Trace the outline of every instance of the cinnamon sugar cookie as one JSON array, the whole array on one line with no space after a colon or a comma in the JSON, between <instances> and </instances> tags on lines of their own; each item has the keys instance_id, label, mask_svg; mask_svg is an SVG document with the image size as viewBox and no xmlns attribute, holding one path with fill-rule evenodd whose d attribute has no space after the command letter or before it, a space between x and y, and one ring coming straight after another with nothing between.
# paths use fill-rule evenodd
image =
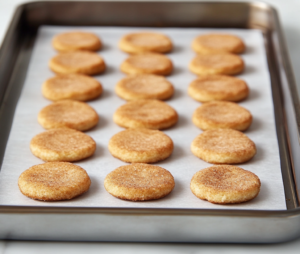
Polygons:
<instances>
[{"instance_id":1,"label":"cinnamon sugar cookie","mask_svg":"<svg viewBox=\"0 0 300 254\"><path fill-rule=\"evenodd\" d=\"M55 102L45 107L39 112L38 117L38 121L45 129L64 128L68 128L75 129L80 131L84 131L90 129L96 125L99 121L99 117L96 111L91 107L87 104L83 102L68 100L63 100L61 101Z\"/></svg>"},{"instance_id":2,"label":"cinnamon sugar cookie","mask_svg":"<svg viewBox=\"0 0 300 254\"><path fill-rule=\"evenodd\" d=\"M49 63L49 66L52 71L58 74L63 74L76 73L89 75L93 75L101 73L105 70L105 64L103 59L97 54L92 52L86 51L75 51L73 52L68 52L59 54L51 59Z\"/></svg>"},{"instance_id":3,"label":"cinnamon sugar cookie","mask_svg":"<svg viewBox=\"0 0 300 254\"><path fill-rule=\"evenodd\" d=\"M47 162L47 163L36 165L31 167L22 173L19 178L18 183L19 188L22 193L29 198L46 201L54 201L67 200L72 199L82 194L88 190L90 186L91 182L89 177L86 171L80 167L76 165L66 162Z\"/></svg>"},{"instance_id":4,"label":"cinnamon sugar cookie","mask_svg":"<svg viewBox=\"0 0 300 254\"><path fill-rule=\"evenodd\" d=\"M142 32L138 33L133 33L126 35L125 36L121 38L119 45L120 49L128 53L133 54L149 52L164 53L171 51L173 47L171 40L166 36L162 34L158 33L146 32Z\"/></svg>"},{"instance_id":5,"label":"cinnamon sugar cookie","mask_svg":"<svg viewBox=\"0 0 300 254\"><path fill-rule=\"evenodd\" d=\"M168 75L172 72L173 68L173 64L169 58L161 54L153 53L142 53L144 54L133 55L126 59L121 65L121 71L127 74L151 74L164 75Z\"/></svg>"},{"instance_id":6,"label":"cinnamon sugar cookie","mask_svg":"<svg viewBox=\"0 0 300 254\"><path fill-rule=\"evenodd\" d=\"M118 96L126 100L147 99L152 99L165 100L169 98L173 95L174 91L173 85L166 79L161 76L150 74L140 74L138 75L131 75L126 77L119 81L115 89Z\"/></svg>"},{"instance_id":7,"label":"cinnamon sugar cookie","mask_svg":"<svg viewBox=\"0 0 300 254\"><path fill-rule=\"evenodd\" d=\"M71 129L53 129L44 132L37 135L31 140L30 145L31 152L37 157L45 161L76 161L92 156L96 149L96 144L94 140L89 136L79 131Z\"/></svg>"},{"instance_id":8,"label":"cinnamon sugar cookie","mask_svg":"<svg viewBox=\"0 0 300 254\"><path fill-rule=\"evenodd\" d=\"M135 201L142 201L159 199L164 197L170 193L173 189L175 185L174 178L170 172L165 169L158 166L151 165L139 163L135 163L130 165L122 166L116 169L107 175L104 182L104 186L107 191L112 195L118 198L126 200Z\"/></svg>"},{"instance_id":9,"label":"cinnamon sugar cookie","mask_svg":"<svg viewBox=\"0 0 300 254\"><path fill-rule=\"evenodd\" d=\"M176 111L170 106L162 101L141 99L142 100L138 100L130 101L118 108L114 114L113 117L114 122L120 126L126 128L137 128L160 129L165 129L170 127L174 125L178 120L178 116Z\"/></svg>"},{"instance_id":10,"label":"cinnamon sugar cookie","mask_svg":"<svg viewBox=\"0 0 300 254\"><path fill-rule=\"evenodd\" d=\"M246 98L249 93L249 89L245 81L234 77L222 75L209 75L205 76L201 76L199 77L191 83L188 89L188 94L194 99L198 101L203 102L218 100L223 101L231 101L235 102L240 101Z\"/></svg>"},{"instance_id":11,"label":"cinnamon sugar cookie","mask_svg":"<svg viewBox=\"0 0 300 254\"><path fill-rule=\"evenodd\" d=\"M117 158L121 160L126 162L137 163L152 163L163 160L170 156L173 150L173 141L167 135L160 131L155 130L143 129L140 128L136 129L128 129L120 132L116 134L110 139L108 147L112 155Z\"/></svg>"},{"instance_id":12,"label":"cinnamon sugar cookie","mask_svg":"<svg viewBox=\"0 0 300 254\"><path fill-rule=\"evenodd\" d=\"M242 163L247 161L251 159L256 153L256 148L254 142L241 132L235 130L229 129L214 129L205 131L196 137L193 141L191 145L191 150L193 154L201 159L210 163L221 164L233 164Z\"/></svg>"},{"instance_id":13,"label":"cinnamon sugar cookie","mask_svg":"<svg viewBox=\"0 0 300 254\"><path fill-rule=\"evenodd\" d=\"M225 129L233 129L241 131L245 130L251 125L252 121L252 116L250 112L246 109L233 102L219 101L212 101L203 104L195 110L192 119L193 123L198 127L203 130L216 129L220 128Z\"/></svg>"},{"instance_id":14,"label":"cinnamon sugar cookie","mask_svg":"<svg viewBox=\"0 0 300 254\"><path fill-rule=\"evenodd\" d=\"M102 44L100 40L95 34L91 33L78 31L73 31L75 32L68 32L59 34L54 37L52 41L52 44L55 49L61 52L64 52L80 50L96 51L101 48Z\"/></svg>"},{"instance_id":15,"label":"cinnamon sugar cookie","mask_svg":"<svg viewBox=\"0 0 300 254\"><path fill-rule=\"evenodd\" d=\"M218 74L233 75L241 73L244 69L244 63L241 57L237 56L238 55L231 54L227 53L229 54L217 54L201 55L197 55L191 62L189 66L190 70L194 73L198 75L209 75Z\"/></svg>"},{"instance_id":16,"label":"cinnamon sugar cookie","mask_svg":"<svg viewBox=\"0 0 300 254\"><path fill-rule=\"evenodd\" d=\"M94 99L100 96L102 92L102 85L95 79L85 75L79 74L66 74L62 75L56 76L45 81L42 87L42 92L43 96L50 100L55 101L69 99L73 100L86 101Z\"/></svg>"},{"instance_id":17,"label":"cinnamon sugar cookie","mask_svg":"<svg viewBox=\"0 0 300 254\"><path fill-rule=\"evenodd\" d=\"M233 35L225 34L204 34L206 35L201 35L197 37L193 40L192 45L193 50L197 53L203 54L220 53L234 53L238 54L243 52L245 49L245 45L243 41L238 37Z\"/></svg>"},{"instance_id":18,"label":"cinnamon sugar cookie","mask_svg":"<svg viewBox=\"0 0 300 254\"><path fill-rule=\"evenodd\" d=\"M190 184L190 187L194 195L201 199L206 200L212 203L223 204L238 203L245 202L251 200L256 197L259 193L261 184L259 178L253 173L249 171L243 169L239 167L228 165L217 165L198 171L193 177Z\"/></svg>"}]
</instances>

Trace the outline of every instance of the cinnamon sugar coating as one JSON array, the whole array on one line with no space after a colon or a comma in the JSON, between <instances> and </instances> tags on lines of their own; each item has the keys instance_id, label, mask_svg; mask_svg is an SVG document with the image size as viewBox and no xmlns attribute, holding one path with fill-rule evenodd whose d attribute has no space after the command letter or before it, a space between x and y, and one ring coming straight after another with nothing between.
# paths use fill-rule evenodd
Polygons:
<instances>
[{"instance_id":1,"label":"cinnamon sugar coating","mask_svg":"<svg viewBox=\"0 0 300 254\"><path fill-rule=\"evenodd\" d=\"M238 54L243 52L245 49L245 45L243 41L238 37L233 35L227 34L204 34L206 35L201 35L195 38L192 43L192 49L196 52L200 54L222 53L234 53Z\"/></svg>"},{"instance_id":2,"label":"cinnamon sugar coating","mask_svg":"<svg viewBox=\"0 0 300 254\"><path fill-rule=\"evenodd\" d=\"M174 125L178 120L178 116L176 111L170 106L162 101L141 99L142 100L138 100L130 101L118 108L114 114L113 117L114 122L120 126L126 128L137 128L160 129L165 129L170 127Z\"/></svg>"},{"instance_id":3,"label":"cinnamon sugar coating","mask_svg":"<svg viewBox=\"0 0 300 254\"><path fill-rule=\"evenodd\" d=\"M120 132L116 134L110 139L108 147L111 154L115 157L123 161L133 163L152 163L163 160L167 158L171 155L174 146L172 139L161 131L138 128L139 129L128 129Z\"/></svg>"},{"instance_id":4,"label":"cinnamon sugar coating","mask_svg":"<svg viewBox=\"0 0 300 254\"><path fill-rule=\"evenodd\" d=\"M164 35L159 33L147 32L141 32L137 33L134 33L128 34L121 38L119 45L120 49L127 53L134 54L149 52L164 53L166 53L172 50L173 46L171 41L168 37Z\"/></svg>"},{"instance_id":5,"label":"cinnamon sugar coating","mask_svg":"<svg viewBox=\"0 0 300 254\"><path fill-rule=\"evenodd\" d=\"M52 44L55 49L61 52L65 52L81 50L96 51L100 49L102 45L101 41L100 40L95 34L86 32L79 31L76 31L72 32L68 32L59 34L54 37L52 41Z\"/></svg>"},{"instance_id":6,"label":"cinnamon sugar coating","mask_svg":"<svg viewBox=\"0 0 300 254\"><path fill-rule=\"evenodd\" d=\"M39 113L38 117L38 121L45 129L64 128L68 128L75 129L81 131L85 131L90 129L96 125L99 121L99 117L96 111L91 107L87 104L83 102L68 100L63 100L61 101L55 102L43 108Z\"/></svg>"},{"instance_id":7,"label":"cinnamon sugar coating","mask_svg":"<svg viewBox=\"0 0 300 254\"><path fill-rule=\"evenodd\" d=\"M127 58L121 65L121 71L127 74L151 74L164 75L168 75L172 72L173 68L173 64L169 58L161 54L153 53L142 53L137 55L133 55Z\"/></svg>"},{"instance_id":8,"label":"cinnamon sugar coating","mask_svg":"<svg viewBox=\"0 0 300 254\"><path fill-rule=\"evenodd\" d=\"M193 123L198 127L203 130L216 129L220 128L229 129L233 129L241 131L245 130L251 125L252 121L252 116L250 112L246 109L233 102L219 101L208 102L203 104L195 110L192 119Z\"/></svg>"},{"instance_id":9,"label":"cinnamon sugar coating","mask_svg":"<svg viewBox=\"0 0 300 254\"><path fill-rule=\"evenodd\" d=\"M150 74L139 74L137 75L130 75L120 80L115 88L115 90L118 96L126 100L148 99L152 99L165 100L169 98L173 95L174 91L173 85L165 78L161 76Z\"/></svg>"},{"instance_id":10,"label":"cinnamon sugar coating","mask_svg":"<svg viewBox=\"0 0 300 254\"><path fill-rule=\"evenodd\" d=\"M175 185L174 178L170 172L165 169L158 166L151 165L139 163L135 163L133 164L119 167L107 175L104 182L105 189L112 195L118 198L126 200L135 201L142 201L159 199L169 194L173 189Z\"/></svg>"},{"instance_id":11,"label":"cinnamon sugar coating","mask_svg":"<svg viewBox=\"0 0 300 254\"><path fill-rule=\"evenodd\" d=\"M45 81L42 87L43 96L50 100L55 101L69 99L73 100L86 101L94 99L100 96L102 92L102 85L95 79L85 75L73 73L74 74L67 74L56 76Z\"/></svg>"},{"instance_id":12,"label":"cinnamon sugar coating","mask_svg":"<svg viewBox=\"0 0 300 254\"><path fill-rule=\"evenodd\" d=\"M88 190L90 186L91 182L89 177L85 170L78 166L67 162L47 162L47 163L36 165L31 167L22 173L19 178L18 183L19 188L22 193L29 198L46 201L54 201L67 200L72 199L82 194Z\"/></svg>"},{"instance_id":13,"label":"cinnamon sugar coating","mask_svg":"<svg viewBox=\"0 0 300 254\"><path fill-rule=\"evenodd\" d=\"M253 141L249 139L246 135L239 131L230 129L214 129L205 131L196 137L193 141L191 145L191 150L193 154L201 159L210 163L219 164L233 164L242 163L247 161L251 159L256 153L256 147Z\"/></svg>"},{"instance_id":14,"label":"cinnamon sugar coating","mask_svg":"<svg viewBox=\"0 0 300 254\"><path fill-rule=\"evenodd\" d=\"M206 200L212 203L223 204L238 203L245 202L251 200L256 197L259 193L261 184L259 178L253 173L249 171L243 169L239 167L228 165L214 165L214 166L198 171L193 177L190 184L190 187L194 195L201 199Z\"/></svg>"},{"instance_id":15,"label":"cinnamon sugar coating","mask_svg":"<svg viewBox=\"0 0 300 254\"><path fill-rule=\"evenodd\" d=\"M60 129L54 129L43 132L33 137L30 143L30 148L32 153L39 158L45 161L76 161L92 156L96 149L96 144L94 140L89 136L79 131L74 130L66 128L67 129L58 128Z\"/></svg>"},{"instance_id":16,"label":"cinnamon sugar coating","mask_svg":"<svg viewBox=\"0 0 300 254\"><path fill-rule=\"evenodd\" d=\"M51 59L49 63L50 69L57 74L65 74L76 73L89 75L93 75L101 73L105 70L105 63L103 59L97 54L93 52L85 51L76 51L72 52L67 52L59 54Z\"/></svg>"},{"instance_id":17,"label":"cinnamon sugar coating","mask_svg":"<svg viewBox=\"0 0 300 254\"><path fill-rule=\"evenodd\" d=\"M188 90L188 94L194 99L201 102L205 102L217 100L226 101L231 101L235 102L240 101L246 98L249 93L249 89L245 81L234 77L222 75L206 75L204 76L200 76L190 84Z\"/></svg>"},{"instance_id":18,"label":"cinnamon sugar coating","mask_svg":"<svg viewBox=\"0 0 300 254\"><path fill-rule=\"evenodd\" d=\"M241 57L240 57L236 55L227 53L228 54L217 54L201 55L197 55L190 63L189 67L191 71L192 72L198 75L213 75L220 74L229 75L233 75L241 73L244 69L244 62Z\"/></svg>"}]
</instances>

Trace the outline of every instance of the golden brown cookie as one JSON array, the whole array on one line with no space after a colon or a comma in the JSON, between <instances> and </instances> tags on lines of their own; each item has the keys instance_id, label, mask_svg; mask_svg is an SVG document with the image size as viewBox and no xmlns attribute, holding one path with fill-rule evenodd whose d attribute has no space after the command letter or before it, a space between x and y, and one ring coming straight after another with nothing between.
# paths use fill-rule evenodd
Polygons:
<instances>
[{"instance_id":1,"label":"golden brown cookie","mask_svg":"<svg viewBox=\"0 0 300 254\"><path fill-rule=\"evenodd\" d=\"M153 53L142 53L144 54L133 55L126 59L121 65L121 71L127 74L151 74L164 75L168 75L172 72L173 68L173 64L169 58L161 54Z\"/></svg>"},{"instance_id":2,"label":"golden brown cookie","mask_svg":"<svg viewBox=\"0 0 300 254\"><path fill-rule=\"evenodd\" d=\"M159 33L147 32L141 32L139 33L133 33L126 35L122 37L119 43L119 45L120 49L127 53L133 54L149 52L164 53L170 52L172 50L173 46L171 41L168 37L164 35Z\"/></svg>"},{"instance_id":3,"label":"golden brown cookie","mask_svg":"<svg viewBox=\"0 0 300 254\"><path fill-rule=\"evenodd\" d=\"M66 162L47 162L47 163L36 165L31 167L22 173L19 178L18 183L20 191L26 196L30 198L39 200L48 201L54 201L67 200L72 199L82 194L88 190L90 186L91 182L89 177L86 171L80 167L76 165Z\"/></svg>"},{"instance_id":4,"label":"golden brown cookie","mask_svg":"<svg viewBox=\"0 0 300 254\"><path fill-rule=\"evenodd\" d=\"M94 99L100 96L102 92L102 85L95 79L91 77L85 75L79 74L65 74L63 75L56 76L45 81L42 87L42 92L43 96L50 100L55 101L69 99L73 100L86 101Z\"/></svg>"},{"instance_id":5,"label":"golden brown cookie","mask_svg":"<svg viewBox=\"0 0 300 254\"><path fill-rule=\"evenodd\" d=\"M173 150L173 142L170 137L169 137L161 131L138 128L139 129L128 129L120 132L116 134L110 139L108 147L111 154L115 157L123 161L133 163L152 163L163 160L169 157Z\"/></svg>"},{"instance_id":6,"label":"golden brown cookie","mask_svg":"<svg viewBox=\"0 0 300 254\"><path fill-rule=\"evenodd\" d=\"M170 193L174 189L175 184L174 178L170 172L165 169L158 166L151 165L139 163L135 163L133 164L119 167L107 175L104 182L104 186L107 191L112 195L118 198L126 200L135 201L142 201L159 199L164 197Z\"/></svg>"},{"instance_id":7,"label":"golden brown cookie","mask_svg":"<svg viewBox=\"0 0 300 254\"><path fill-rule=\"evenodd\" d=\"M45 129L64 128L68 128L75 129L81 131L85 131L95 126L99 122L99 117L96 111L91 107L87 104L83 102L68 100L61 100L63 101L58 101L51 104L45 107L39 112L38 117L38 121Z\"/></svg>"},{"instance_id":8,"label":"golden brown cookie","mask_svg":"<svg viewBox=\"0 0 300 254\"><path fill-rule=\"evenodd\" d=\"M138 100L130 101L118 108L114 114L113 117L114 122L120 126L126 128L137 128L160 129L165 129L170 127L174 125L178 120L178 116L176 111L172 107L165 103L161 101L155 100L148 100L142 99Z\"/></svg>"},{"instance_id":9,"label":"golden brown cookie","mask_svg":"<svg viewBox=\"0 0 300 254\"><path fill-rule=\"evenodd\" d=\"M169 98L173 95L174 91L173 85L165 78L161 76L150 74L140 74L138 75L130 75L124 78L116 84L115 90L118 96L126 100L148 99L152 99L165 100Z\"/></svg>"},{"instance_id":10,"label":"golden brown cookie","mask_svg":"<svg viewBox=\"0 0 300 254\"><path fill-rule=\"evenodd\" d=\"M201 199L206 200L212 203L223 204L238 203L245 202L251 200L256 197L259 193L261 184L259 178L253 173L249 171L243 169L239 167L228 165L217 165L198 171L193 177L190 184L190 187L194 195Z\"/></svg>"},{"instance_id":11,"label":"golden brown cookie","mask_svg":"<svg viewBox=\"0 0 300 254\"><path fill-rule=\"evenodd\" d=\"M204 34L206 35L201 35L195 38L192 43L192 49L197 53L203 54L220 53L234 53L238 54L244 52L245 48L245 45L243 41L238 37L233 35L227 34Z\"/></svg>"},{"instance_id":12,"label":"golden brown cookie","mask_svg":"<svg viewBox=\"0 0 300 254\"><path fill-rule=\"evenodd\" d=\"M234 77L222 75L207 75L205 76L200 76L190 84L188 90L188 94L194 99L201 102L205 102L217 100L220 101L231 101L235 102L240 101L246 98L249 93L249 89L245 81Z\"/></svg>"},{"instance_id":13,"label":"golden brown cookie","mask_svg":"<svg viewBox=\"0 0 300 254\"><path fill-rule=\"evenodd\" d=\"M98 74L104 72L105 68L105 63L103 59L97 54L93 52L85 51L76 51L72 52L68 52L59 54L51 59L49 63L49 66L52 71L58 74L65 74L76 73L89 75L93 75Z\"/></svg>"},{"instance_id":14,"label":"golden brown cookie","mask_svg":"<svg viewBox=\"0 0 300 254\"><path fill-rule=\"evenodd\" d=\"M68 32L59 34L54 37L52 41L52 44L55 49L61 52L65 52L81 50L96 51L100 49L102 45L101 41L100 40L95 34L91 33L78 31L73 31L75 32Z\"/></svg>"},{"instance_id":15,"label":"golden brown cookie","mask_svg":"<svg viewBox=\"0 0 300 254\"><path fill-rule=\"evenodd\" d=\"M96 148L96 144L94 140L89 136L79 131L74 130L65 128L65 129L59 128L61 129L54 129L46 131L37 135L31 140L30 145L31 152L37 157L45 161L77 161L89 157L94 154Z\"/></svg>"},{"instance_id":16,"label":"golden brown cookie","mask_svg":"<svg viewBox=\"0 0 300 254\"><path fill-rule=\"evenodd\" d=\"M193 141L191 145L191 150L193 154L201 159L210 163L221 164L236 164L245 162L251 159L256 153L256 147L253 141L249 139L246 135L239 131L234 130L230 129L214 129L205 131L196 137Z\"/></svg>"},{"instance_id":17,"label":"golden brown cookie","mask_svg":"<svg viewBox=\"0 0 300 254\"><path fill-rule=\"evenodd\" d=\"M198 75L211 75L220 74L229 75L233 75L241 73L244 69L244 63L241 57L237 56L238 55L231 54L227 53L229 54L217 54L201 55L197 55L191 62L189 66L190 70L194 73Z\"/></svg>"},{"instance_id":18,"label":"golden brown cookie","mask_svg":"<svg viewBox=\"0 0 300 254\"><path fill-rule=\"evenodd\" d=\"M194 124L198 127L203 130L216 129L222 128L223 129L233 129L241 131L245 130L251 125L252 121L252 116L250 112L246 109L233 102L219 101L212 101L210 102L206 102L196 109L193 115L192 120Z\"/></svg>"}]
</instances>

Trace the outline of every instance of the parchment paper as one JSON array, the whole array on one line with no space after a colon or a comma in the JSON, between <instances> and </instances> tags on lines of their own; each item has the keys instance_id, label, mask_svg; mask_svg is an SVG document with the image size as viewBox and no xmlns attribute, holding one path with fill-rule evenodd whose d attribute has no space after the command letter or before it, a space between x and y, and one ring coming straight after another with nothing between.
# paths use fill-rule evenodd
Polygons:
<instances>
[{"instance_id":1,"label":"parchment paper","mask_svg":"<svg viewBox=\"0 0 300 254\"><path fill-rule=\"evenodd\" d=\"M286 206L281 172L277 138L276 134L270 82L262 34L259 30L166 28L160 29L154 28L142 29L161 32L169 36L174 43L175 47L173 52L167 55L173 62L176 70L167 78L175 87L175 94L167 103L176 109L179 115L179 121L177 125L164 131L174 142L175 148L171 157L166 160L155 164L165 168L171 172L175 179L176 185L171 194L160 200L144 202L134 202L119 200L106 192L103 183L107 174L118 167L127 164L111 156L107 147L110 138L115 134L123 129L115 124L112 119L114 111L125 102L114 93L114 88L117 82L126 75L120 73L119 66L128 55L119 50L118 41L124 35L130 32L141 31L140 28L84 27L58 27L44 26L39 29L26 79L20 99L18 103L0 175L0 205L33 206L86 207L190 208L199 209L209 208L218 209L246 209L285 210ZM100 98L88 103L99 113L100 121L96 127L86 133L94 138L97 143L96 153L90 158L76 163L85 169L91 178L92 184L89 191L81 196L70 201L52 202L45 202L32 200L21 194L17 185L19 175L31 166L44 162L30 153L29 144L31 139L36 135L45 130L37 123L37 115L42 108L52 102L42 97L41 88L43 82L54 75L48 67L48 60L57 54L51 45L51 40L55 34L72 30L82 30L94 32L102 39L104 46L99 53L104 59L108 67L106 72L94 77L103 84L104 92ZM216 205L199 199L192 194L189 187L192 176L198 171L212 165L195 157L190 150L190 145L194 138L203 131L194 126L191 120L193 112L200 104L188 96L187 91L188 85L197 77L188 70L188 64L195 55L190 46L193 39L198 35L209 32L228 33L238 35L245 41L247 48L246 52L241 55L245 62L246 69L239 77L248 83L250 90L250 95L245 101L238 103L249 110L253 116L253 122L251 126L245 133L257 145L257 154L252 160L239 166L258 175L262 184L260 194L252 201L235 205Z\"/></svg>"}]
</instances>

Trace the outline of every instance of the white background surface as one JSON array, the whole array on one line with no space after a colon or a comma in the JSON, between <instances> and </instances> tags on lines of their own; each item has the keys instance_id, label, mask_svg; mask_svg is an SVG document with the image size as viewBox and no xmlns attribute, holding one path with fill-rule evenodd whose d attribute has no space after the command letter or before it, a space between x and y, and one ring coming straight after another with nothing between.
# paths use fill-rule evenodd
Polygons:
<instances>
[{"instance_id":1,"label":"white background surface","mask_svg":"<svg viewBox=\"0 0 300 254\"><path fill-rule=\"evenodd\" d=\"M261 245L241 244L237 245L229 244L148 244L126 243L86 243L30 242L6 241L0 241L0 254L28 253L71 253L75 254L80 253L120 253L173 253L251 253L300 253L300 239L288 243L268 245ZM300 65L300 17L299 13L300 9L300 0L265 0L278 10L286 38L288 48L298 87L300 83L300 72L297 70ZM16 6L25 1L17 0L0 0L0 41L2 41L13 13Z\"/></svg>"}]
</instances>

